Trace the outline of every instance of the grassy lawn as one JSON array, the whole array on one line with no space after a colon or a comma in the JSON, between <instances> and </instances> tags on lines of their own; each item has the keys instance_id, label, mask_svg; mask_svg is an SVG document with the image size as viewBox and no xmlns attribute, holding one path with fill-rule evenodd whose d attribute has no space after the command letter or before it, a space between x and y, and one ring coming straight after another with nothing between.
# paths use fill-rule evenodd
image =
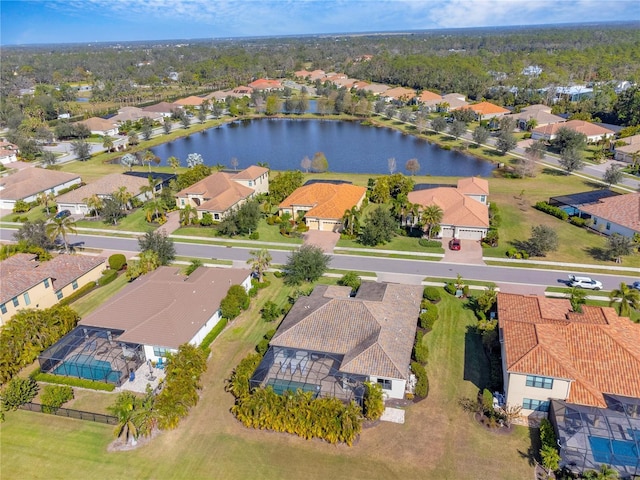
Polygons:
<instances>
[{"instance_id":1,"label":"grassy lawn","mask_svg":"<svg viewBox=\"0 0 640 480\"><path fill-rule=\"evenodd\" d=\"M459 480L485 478L510 480L530 477L533 473L527 457L531 443L528 429L518 426L511 435L500 435L486 431L457 406L459 396L473 396L484 381L487 364L478 337L467 334L467 326L475 322L471 313L452 297L445 295L439 305L440 319L427 338L431 353L429 368L430 394L426 400L408 407L405 425L382 423L365 430L354 447L334 446L318 441L308 441L288 435L245 429L228 413L234 399L224 391L224 379L267 330L276 327L259 319L259 309L268 299L283 305L290 290L270 274L271 287L261 292L248 311L229 325L213 345L200 402L176 430L162 433L148 445L129 452L107 453L106 448L112 437L114 427L21 411L8 413L6 422L0 425L1 459L4 478L83 478L90 474L92 478L180 478L269 479L276 478L339 479L368 478L372 479L447 478ZM77 407L90 399L78 398Z\"/></svg>"},{"instance_id":2,"label":"grassy lawn","mask_svg":"<svg viewBox=\"0 0 640 480\"><path fill-rule=\"evenodd\" d=\"M121 273L115 280L108 284L97 288L73 302L70 306L83 318L97 308L109 298L129 283L125 274Z\"/></svg>"},{"instance_id":3,"label":"grassy lawn","mask_svg":"<svg viewBox=\"0 0 640 480\"><path fill-rule=\"evenodd\" d=\"M266 242L283 243L298 244L302 244L302 239L298 238L286 237L280 234L279 229L277 225L268 225L265 219L261 218L258 224L257 231L259 235L259 241ZM216 228L190 226L188 227L182 227L172 233L175 235L194 236L214 238L223 243L228 237L218 236ZM254 240L250 240L249 235L238 235L233 237L233 240L245 240L250 243L258 243Z\"/></svg>"},{"instance_id":4,"label":"grassy lawn","mask_svg":"<svg viewBox=\"0 0 640 480\"><path fill-rule=\"evenodd\" d=\"M125 217L120 219L117 225L113 225L113 223L107 223L101 220L80 220L75 223L77 227L97 229L113 230L114 232L119 231L132 231L144 233L155 230L158 226L157 224L149 224L146 220L146 214L142 208L139 208L134 211Z\"/></svg>"},{"instance_id":5,"label":"grassy lawn","mask_svg":"<svg viewBox=\"0 0 640 480\"><path fill-rule=\"evenodd\" d=\"M352 249L362 249L364 248L378 250L389 250L405 252L418 252L444 254L444 248L432 247L423 247L419 245L419 237L399 236L394 236L390 242L373 247L366 246L354 240L342 239L338 241L337 246Z\"/></svg>"}]
</instances>

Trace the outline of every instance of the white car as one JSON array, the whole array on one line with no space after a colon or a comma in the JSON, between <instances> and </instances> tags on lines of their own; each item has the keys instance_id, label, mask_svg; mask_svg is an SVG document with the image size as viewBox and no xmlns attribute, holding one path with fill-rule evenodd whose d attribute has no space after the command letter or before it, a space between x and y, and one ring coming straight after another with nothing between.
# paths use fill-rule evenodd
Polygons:
<instances>
[{"instance_id":1,"label":"white car","mask_svg":"<svg viewBox=\"0 0 640 480\"><path fill-rule=\"evenodd\" d=\"M573 275L569 275L569 280L568 284L572 287L577 287L594 290L601 290L603 286L601 282L588 277L577 276Z\"/></svg>"}]
</instances>

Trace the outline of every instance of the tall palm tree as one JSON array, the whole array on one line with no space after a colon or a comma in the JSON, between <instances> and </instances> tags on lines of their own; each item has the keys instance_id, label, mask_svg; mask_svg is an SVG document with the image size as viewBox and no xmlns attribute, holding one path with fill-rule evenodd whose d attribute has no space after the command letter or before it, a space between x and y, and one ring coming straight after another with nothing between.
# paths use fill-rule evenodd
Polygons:
<instances>
[{"instance_id":1,"label":"tall palm tree","mask_svg":"<svg viewBox=\"0 0 640 480\"><path fill-rule=\"evenodd\" d=\"M626 283L622 282L618 289L612 290L609 296L610 299L609 306L619 302L619 315L628 317L631 313L631 309L637 310L640 309L640 291L629 287Z\"/></svg>"},{"instance_id":2,"label":"tall palm tree","mask_svg":"<svg viewBox=\"0 0 640 480\"><path fill-rule=\"evenodd\" d=\"M121 392L118 396L114 405L108 407L109 412L118 418L118 423L114 431L114 435L118 438L124 435L126 442L130 441L134 444L138 436L138 430L134 421L137 398L130 392Z\"/></svg>"},{"instance_id":3,"label":"tall palm tree","mask_svg":"<svg viewBox=\"0 0 640 480\"><path fill-rule=\"evenodd\" d=\"M113 197L118 201L123 211L127 210L129 206L129 203L133 197L133 194L127 190L126 186L121 186L113 193Z\"/></svg>"},{"instance_id":4,"label":"tall palm tree","mask_svg":"<svg viewBox=\"0 0 640 480\"><path fill-rule=\"evenodd\" d=\"M428 238L431 238L431 234L433 226L440 224L442 220L443 216L443 212L442 208L435 204L433 204L425 207L422 211L422 220L428 227Z\"/></svg>"},{"instance_id":5,"label":"tall palm tree","mask_svg":"<svg viewBox=\"0 0 640 480\"><path fill-rule=\"evenodd\" d=\"M353 206L352 208L345 211L342 219L343 223L345 229L348 229L350 235L352 236L354 235L354 231L359 225L361 217L361 213L357 206Z\"/></svg>"},{"instance_id":6,"label":"tall palm tree","mask_svg":"<svg viewBox=\"0 0 640 480\"><path fill-rule=\"evenodd\" d=\"M174 156L170 156L167 160L168 165L174 170L174 173L176 173L178 168L180 167L180 159Z\"/></svg>"},{"instance_id":7,"label":"tall palm tree","mask_svg":"<svg viewBox=\"0 0 640 480\"><path fill-rule=\"evenodd\" d=\"M101 198L96 194L91 195L93 196L83 199L86 204L88 208L90 213L95 213L96 217L103 206L103 202Z\"/></svg>"},{"instance_id":8,"label":"tall palm tree","mask_svg":"<svg viewBox=\"0 0 640 480\"><path fill-rule=\"evenodd\" d=\"M180 223L182 226L186 226L192 223L197 217L197 211L194 207L190 205L186 205L183 209L180 210Z\"/></svg>"},{"instance_id":9,"label":"tall palm tree","mask_svg":"<svg viewBox=\"0 0 640 480\"><path fill-rule=\"evenodd\" d=\"M111 152L114 146L114 143L113 138L106 134L103 138L103 148L105 148L107 152Z\"/></svg>"},{"instance_id":10,"label":"tall palm tree","mask_svg":"<svg viewBox=\"0 0 640 480\"><path fill-rule=\"evenodd\" d=\"M53 242L59 237L61 237L64 243L65 251L68 251L68 247L67 234L77 234L75 222L71 216L63 218L54 218L46 227L46 232Z\"/></svg>"},{"instance_id":11,"label":"tall palm tree","mask_svg":"<svg viewBox=\"0 0 640 480\"><path fill-rule=\"evenodd\" d=\"M250 257L246 262L251 265L252 270L258 275L258 281L262 283L264 274L268 269L272 261L272 257L268 250L263 248L264 249L250 251Z\"/></svg>"},{"instance_id":12,"label":"tall palm tree","mask_svg":"<svg viewBox=\"0 0 640 480\"><path fill-rule=\"evenodd\" d=\"M164 203L160 198L154 198L147 201L144 207L146 214L146 218L149 223L154 219L157 221L159 218L163 218L166 210Z\"/></svg>"},{"instance_id":13,"label":"tall palm tree","mask_svg":"<svg viewBox=\"0 0 640 480\"><path fill-rule=\"evenodd\" d=\"M145 194L146 198L150 197L155 199L156 197L156 184L157 180L152 177L152 175L148 175L148 184L140 187L140 192L141 194Z\"/></svg>"}]
</instances>

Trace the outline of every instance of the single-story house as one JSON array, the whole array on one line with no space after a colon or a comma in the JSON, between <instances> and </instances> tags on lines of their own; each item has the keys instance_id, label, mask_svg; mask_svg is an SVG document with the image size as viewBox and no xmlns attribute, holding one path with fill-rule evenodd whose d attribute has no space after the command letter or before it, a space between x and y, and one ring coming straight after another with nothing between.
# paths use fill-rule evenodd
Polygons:
<instances>
[{"instance_id":1,"label":"single-story house","mask_svg":"<svg viewBox=\"0 0 640 480\"><path fill-rule=\"evenodd\" d=\"M574 102L593 97L593 88L590 88L583 85L575 85L571 86L560 86L555 88L555 102L561 99L565 99Z\"/></svg>"},{"instance_id":2,"label":"single-story house","mask_svg":"<svg viewBox=\"0 0 640 480\"><path fill-rule=\"evenodd\" d=\"M75 174L35 167L29 167L20 170L12 174L0 177L0 208L12 210L17 200L23 200L27 202L33 202L38 200L38 196L42 193L52 193L56 196L62 190L81 183L81 177Z\"/></svg>"},{"instance_id":3,"label":"single-story house","mask_svg":"<svg viewBox=\"0 0 640 480\"><path fill-rule=\"evenodd\" d=\"M615 146L614 151L614 160L623 161L629 163L634 163L634 161L640 161L640 134L639 134L619 139L617 142L623 142L626 144L619 146Z\"/></svg>"},{"instance_id":4,"label":"single-story house","mask_svg":"<svg viewBox=\"0 0 640 480\"><path fill-rule=\"evenodd\" d=\"M253 90L265 91L282 90L282 84L279 80L260 78L248 84Z\"/></svg>"},{"instance_id":5,"label":"single-story house","mask_svg":"<svg viewBox=\"0 0 640 480\"><path fill-rule=\"evenodd\" d=\"M12 256L0 262L1 279L0 298L0 325L4 324L9 319L18 311L25 308L45 309L55 305L59 301L90 282L96 282L105 268L105 258L93 256L61 254L46 262L38 262L35 255L20 253Z\"/></svg>"},{"instance_id":6,"label":"single-story house","mask_svg":"<svg viewBox=\"0 0 640 480\"><path fill-rule=\"evenodd\" d=\"M156 104L147 106L142 108L143 111L152 113L159 114L163 117L171 117L173 111L180 109L181 107L172 103L165 102L161 102Z\"/></svg>"},{"instance_id":7,"label":"single-story house","mask_svg":"<svg viewBox=\"0 0 640 480\"><path fill-rule=\"evenodd\" d=\"M565 122L545 125L533 129L531 138L534 140L542 139L550 142L556 138L558 130L562 128L566 128L582 134L586 137L588 142L593 143L597 142L606 138L615 135L615 132L611 130L586 121L578 120L572 120Z\"/></svg>"},{"instance_id":8,"label":"single-story house","mask_svg":"<svg viewBox=\"0 0 640 480\"><path fill-rule=\"evenodd\" d=\"M338 231L342 230L344 213L354 207L360 207L366 194L366 188L344 183L337 184L331 183L318 182L305 185L297 189L279 204L279 216L289 212L292 219L297 219L299 215L303 214L307 227L312 230L333 231Z\"/></svg>"},{"instance_id":9,"label":"single-story house","mask_svg":"<svg viewBox=\"0 0 640 480\"><path fill-rule=\"evenodd\" d=\"M233 209L237 208L249 199L260 193L268 193L268 169L254 165L236 173L216 172L175 194L177 206L182 210L188 205L196 208L199 220L204 213L211 213L214 220L221 220Z\"/></svg>"},{"instance_id":10,"label":"single-story house","mask_svg":"<svg viewBox=\"0 0 640 480\"><path fill-rule=\"evenodd\" d=\"M382 84L377 84L373 83L366 86L362 87L361 88L366 91L369 92L375 96L380 96L390 88L389 86Z\"/></svg>"},{"instance_id":11,"label":"single-story house","mask_svg":"<svg viewBox=\"0 0 640 480\"><path fill-rule=\"evenodd\" d=\"M379 95L387 102L396 101L407 103L414 99L416 95L416 90L403 87L397 87L393 88L389 88Z\"/></svg>"},{"instance_id":12,"label":"single-story house","mask_svg":"<svg viewBox=\"0 0 640 480\"><path fill-rule=\"evenodd\" d=\"M182 275L179 267L160 267L154 271L137 279L101 305L98 309L81 319L77 327L38 357L43 372L92 379L120 385L126 380L131 371L135 371L145 362L163 362L168 353L175 353L180 346L187 343L198 346L221 319L220 303L227 293L231 285L240 285L248 291L251 285L251 271L247 269L225 268L199 268L189 276Z\"/></svg>"},{"instance_id":13,"label":"single-story house","mask_svg":"<svg viewBox=\"0 0 640 480\"><path fill-rule=\"evenodd\" d=\"M318 285L309 296L300 296L283 320L270 343L270 347L250 381L253 387L271 386L277 392L300 389L313 392L318 396L331 396L347 401L354 400L361 402L364 391L363 383L368 381L381 385L385 398L402 399L410 387L413 376L410 370L411 355L416 332L422 294L422 286L385 283L363 282L355 296L351 296L351 287Z\"/></svg>"},{"instance_id":14,"label":"single-story house","mask_svg":"<svg viewBox=\"0 0 640 480\"><path fill-rule=\"evenodd\" d=\"M114 136L118 134L118 128L115 121L105 119L97 117L92 117L88 119L76 123L80 124L85 125L90 131L93 134L104 136Z\"/></svg>"},{"instance_id":15,"label":"single-story house","mask_svg":"<svg viewBox=\"0 0 640 480\"><path fill-rule=\"evenodd\" d=\"M145 202L152 194L141 192L141 188L149 186L148 178L150 174L154 179L156 192L160 192L163 186L167 185L172 178L176 178L174 174L151 172L143 172L137 171L135 172L113 173L100 178L79 188L66 193L57 198L58 211L66 210L70 210L72 214L82 214L86 215L90 213L87 205L86 200L96 195L100 198L104 198L111 195L123 186L135 198Z\"/></svg>"},{"instance_id":16,"label":"single-story house","mask_svg":"<svg viewBox=\"0 0 640 480\"><path fill-rule=\"evenodd\" d=\"M449 112L469 105L464 98L466 98L463 94L455 93L448 93L450 94L443 95L438 98L435 97L422 101L422 104L430 111Z\"/></svg>"},{"instance_id":17,"label":"single-story house","mask_svg":"<svg viewBox=\"0 0 640 480\"><path fill-rule=\"evenodd\" d=\"M478 103L466 106L461 107L460 109L468 109L474 112L477 120L487 120L506 115L511 114L510 110L499 106L489 102L484 101Z\"/></svg>"},{"instance_id":18,"label":"single-story house","mask_svg":"<svg viewBox=\"0 0 640 480\"><path fill-rule=\"evenodd\" d=\"M321 70L308 71L305 69L298 71L294 72L294 75L298 78L303 79L307 79L312 82L318 79L323 79L325 75L325 71Z\"/></svg>"},{"instance_id":19,"label":"single-story house","mask_svg":"<svg viewBox=\"0 0 640 480\"><path fill-rule=\"evenodd\" d=\"M228 92L220 90L219 90L209 94L204 97L205 99L215 103L220 102L225 102L228 96L229 96Z\"/></svg>"},{"instance_id":20,"label":"single-story house","mask_svg":"<svg viewBox=\"0 0 640 480\"><path fill-rule=\"evenodd\" d=\"M333 79L332 83L339 88L343 88L350 89L354 87L357 82L357 80L352 78L338 78L334 80Z\"/></svg>"},{"instance_id":21,"label":"single-story house","mask_svg":"<svg viewBox=\"0 0 640 480\"><path fill-rule=\"evenodd\" d=\"M522 416L537 418L546 417L554 402L551 418L559 437L563 464L578 469L593 468L590 464L608 463L623 473L630 467L640 472L640 459L638 447L640 429L618 428L616 424L627 425L629 418L637 418L640 405L640 324L635 324L625 317L620 317L612 307L582 306L582 313L574 312L568 299L553 299L536 296L499 293L497 299L497 312L502 359L505 400L508 405L522 406ZM587 427L579 414L583 412L592 417L592 437L586 438L581 433ZM625 419L625 410L614 409L612 399L621 403L635 404L636 408L627 411L629 415ZM575 410L575 415L567 415L567 408ZM594 459L607 457L606 461ZM577 464L573 459L582 459Z\"/></svg>"},{"instance_id":22,"label":"single-story house","mask_svg":"<svg viewBox=\"0 0 640 480\"><path fill-rule=\"evenodd\" d=\"M528 126L528 122L532 121L535 123L535 127L540 127L552 124L561 123L567 121L563 118L551 113L551 107L540 104L532 105L523 108L520 113L515 113L511 116L516 119L516 126L521 130L526 130Z\"/></svg>"},{"instance_id":23,"label":"single-story house","mask_svg":"<svg viewBox=\"0 0 640 480\"><path fill-rule=\"evenodd\" d=\"M190 106L199 109L202 104L205 100L204 98L196 96L188 96L190 97L183 98L175 101L174 104L178 107L186 107Z\"/></svg>"},{"instance_id":24,"label":"single-story house","mask_svg":"<svg viewBox=\"0 0 640 480\"><path fill-rule=\"evenodd\" d=\"M0 164L4 164L3 165L17 161L17 154L20 152L17 146L9 142L4 141L0 141Z\"/></svg>"},{"instance_id":25,"label":"single-story house","mask_svg":"<svg viewBox=\"0 0 640 480\"><path fill-rule=\"evenodd\" d=\"M422 206L437 205L443 210L443 216L440 225L440 236L444 238L452 237L462 239L480 240L486 236L489 228L489 215L488 202L489 188L487 180L476 177L472 177L459 180L456 187L446 186L413 191L408 194L408 202Z\"/></svg>"},{"instance_id":26,"label":"single-story house","mask_svg":"<svg viewBox=\"0 0 640 480\"><path fill-rule=\"evenodd\" d=\"M579 206L579 215L584 218L588 215L593 222L593 228L594 228L608 235L616 233L632 238L635 233L640 233L640 193L630 193L628 194L618 195L600 199L596 202Z\"/></svg>"},{"instance_id":27,"label":"single-story house","mask_svg":"<svg viewBox=\"0 0 640 480\"><path fill-rule=\"evenodd\" d=\"M430 101L434 101L441 102L442 100L442 96L428 90L423 90L420 94L420 95L416 97L417 102L421 104L423 104Z\"/></svg>"},{"instance_id":28,"label":"single-story house","mask_svg":"<svg viewBox=\"0 0 640 480\"><path fill-rule=\"evenodd\" d=\"M110 118L109 120L118 124L126 122L136 122L144 118L148 118L154 121L161 121L164 117L163 113L154 112L146 110L136 107L128 106L130 107L123 107L118 110L118 114Z\"/></svg>"}]
</instances>

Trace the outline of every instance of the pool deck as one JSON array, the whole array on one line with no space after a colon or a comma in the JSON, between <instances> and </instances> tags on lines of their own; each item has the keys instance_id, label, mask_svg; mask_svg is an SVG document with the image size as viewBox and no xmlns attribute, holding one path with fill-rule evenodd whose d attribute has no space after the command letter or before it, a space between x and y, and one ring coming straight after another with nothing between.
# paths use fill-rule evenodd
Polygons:
<instances>
[{"instance_id":1,"label":"pool deck","mask_svg":"<svg viewBox=\"0 0 640 480\"><path fill-rule=\"evenodd\" d=\"M140 393L145 393L148 384L154 391L158 386L160 380L164 379L165 375L164 370L153 367L151 367L151 372L147 363L143 363L137 370L135 373L135 380L132 382L127 379L121 386L116 388L115 391L119 392L124 391L130 391Z\"/></svg>"}]
</instances>

